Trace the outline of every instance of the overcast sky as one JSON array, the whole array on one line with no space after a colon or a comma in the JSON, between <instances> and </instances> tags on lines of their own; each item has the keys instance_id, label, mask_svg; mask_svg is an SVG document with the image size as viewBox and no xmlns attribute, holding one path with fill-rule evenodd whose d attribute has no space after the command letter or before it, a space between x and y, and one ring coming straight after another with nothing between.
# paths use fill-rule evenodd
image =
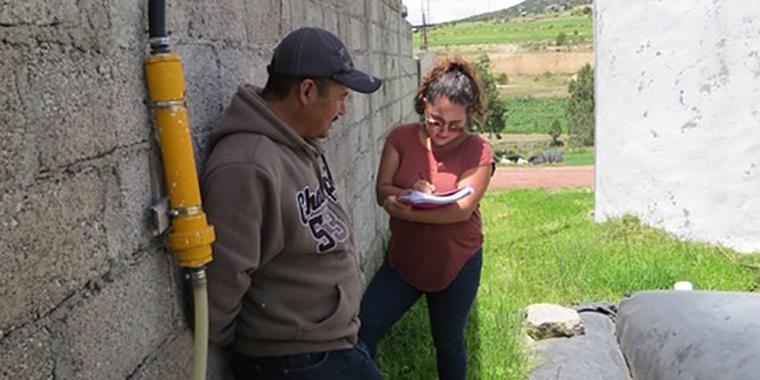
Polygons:
<instances>
[{"instance_id":1,"label":"overcast sky","mask_svg":"<svg viewBox=\"0 0 760 380\"><path fill-rule=\"evenodd\" d=\"M426 8L429 2L429 18L426 22L433 23L437 23L455 20L479 14L511 7L522 2L524 0L402 0L407 7L408 13L407 20L413 25L417 25L421 24L423 2Z\"/></svg>"}]
</instances>

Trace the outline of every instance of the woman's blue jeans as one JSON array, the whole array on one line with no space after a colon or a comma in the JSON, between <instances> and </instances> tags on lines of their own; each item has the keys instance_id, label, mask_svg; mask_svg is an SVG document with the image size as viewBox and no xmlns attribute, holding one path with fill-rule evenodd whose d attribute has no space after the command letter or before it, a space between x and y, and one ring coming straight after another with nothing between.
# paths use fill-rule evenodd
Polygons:
<instances>
[{"instance_id":1,"label":"woman's blue jeans","mask_svg":"<svg viewBox=\"0 0 760 380\"><path fill-rule=\"evenodd\" d=\"M467 370L467 356L464 341L464 328L479 286L482 263L482 248L466 263L453 282L444 290L428 293L418 290L410 285L385 261L373 278L363 297L360 312L361 328L358 336L366 344L371 357L375 358L378 342L389 330L416 302L424 294L427 299L428 311L436 353L438 374L441 380L456 379L465 379Z\"/></svg>"}]
</instances>

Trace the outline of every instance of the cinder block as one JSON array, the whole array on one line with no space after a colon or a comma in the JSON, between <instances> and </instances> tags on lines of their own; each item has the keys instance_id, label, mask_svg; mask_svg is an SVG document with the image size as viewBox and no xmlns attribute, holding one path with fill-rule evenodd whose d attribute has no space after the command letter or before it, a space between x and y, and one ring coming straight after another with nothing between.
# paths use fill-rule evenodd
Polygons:
<instances>
[{"instance_id":1,"label":"cinder block","mask_svg":"<svg viewBox=\"0 0 760 380\"><path fill-rule=\"evenodd\" d=\"M383 16L382 14L383 10L383 6L382 1L372 0L365 0L366 13L367 21L372 24L381 24Z\"/></svg>"},{"instance_id":2,"label":"cinder block","mask_svg":"<svg viewBox=\"0 0 760 380\"><path fill-rule=\"evenodd\" d=\"M395 56L399 54L400 42L400 36L398 32L390 29L386 29L387 33L389 34L388 39L389 44L387 48L387 52L392 55Z\"/></svg>"},{"instance_id":3,"label":"cinder block","mask_svg":"<svg viewBox=\"0 0 760 380\"><path fill-rule=\"evenodd\" d=\"M390 7L392 11L399 13L403 4L402 0L385 0L385 3Z\"/></svg>"},{"instance_id":4,"label":"cinder block","mask_svg":"<svg viewBox=\"0 0 760 380\"><path fill-rule=\"evenodd\" d=\"M413 122L418 120L418 116L414 108L414 94L410 94L402 98L403 99L399 102L400 108L400 114L401 118L400 123L408 123Z\"/></svg>"},{"instance_id":5,"label":"cinder block","mask_svg":"<svg viewBox=\"0 0 760 380\"><path fill-rule=\"evenodd\" d=\"M0 378L5 379L45 380L53 378L54 362L54 354L49 331L44 328L39 328L35 326L15 331L8 337L0 341L0 361Z\"/></svg>"},{"instance_id":6,"label":"cinder block","mask_svg":"<svg viewBox=\"0 0 760 380\"><path fill-rule=\"evenodd\" d=\"M352 163L353 157L354 147L349 146L345 139L342 139L335 135L326 141L325 146L325 154L334 177L339 176L343 173L345 173Z\"/></svg>"},{"instance_id":7,"label":"cinder block","mask_svg":"<svg viewBox=\"0 0 760 380\"><path fill-rule=\"evenodd\" d=\"M399 76L400 70L398 62L398 57L394 54L385 55L386 72L389 78L396 80ZM391 92L389 100L393 101L397 99L397 94Z\"/></svg>"},{"instance_id":8,"label":"cinder block","mask_svg":"<svg viewBox=\"0 0 760 380\"><path fill-rule=\"evenodd\" d=\"M385 2L377 2L382 4L380 4L380 10L378 24L380 24L383 28L387 28L389 26L389 22L390 18L395 16L395 11L390 8Z\"/></svg>"},{"instance_id":9,"label":"cinder block","mask_svg":"<svg viewBox=\"0 0 760 380\"><path fill-rule=\"evenodd\" d=\"M192 135L206 133L216 121L220 118L223 106L222 102L221 84L218 79L220 75L220 69L217 63L218 57L211 45L181 45L176 47L176 51L182 57L186 57L183 61L183 68L186 85L186 102Z\"/></svg>"},{"instance_id":10,"label":"cinder block","mask_svg":"<svg viewBox=\"0 0 760 380\"><path fill-rule=\"evenodd\" d=\"M363 152L363 145L366 145L367 135L370 132L368 128L360 128L362 127L357 125L348 129L342 143L348 145L351 149L351 154L354 158ZM349 169L353 166L347 166L346 169Z\"/></svg>"},{"instance_id":11,"label":"cinder block","mask_svg":"<svg viewBox=\"0 0 760 380\"><path fill-rule=\"evenodd\" d=\"M291 31L303 26L307 26L306 7L303 0L281 0L282 17L280 21L281 23L281 38L288 34Z\"/></svg>"},{"instance_id":12,"label":"cinder block","mask_svg":"<svg viewBox=\"0 0 760 380\"><path fill-rule=\"evenodd\" d=\"M7 25L49 25L55 23L74 23L77 21L78 11L75 0L63 0L54 2L9 2L3 3L2 13L0 11L0 23Z\"/></svg>"},{"instance_id":13,"label":"cinder block","mask_svg":"<svg viewBox=\"0 0 760 380\"><path fill-rule=\"evenodd\" d=\"M402 37L401 38L400 50L403 55L411 57L413 53L413 40L411 28L411 24L405 21L401 25L401 29L400 33Z\"/></svg>"},{"instance_id":14,"label":"cinder block","mask_svg":"<svg viewBox=\"0 0 760 380\"><path fill-rule=\"evenodd\" d=\"M411 81L411 86L416 87L416 83L413 82L416 80L417 72L417 64L415 60L410 57L402 56L399 59L399 67L400 71L399 75L403 78L414 76L415 80L408 80L403 83L405 85L404 88L405 89L404 93L408 92L408 86Z\"/></svg>"},{"instance_id":15,"label":"cinder block","mask_svg":"<svg viewBox=\"0 0 760 380\"><path fill-rule=\"evenodd\" d=\"M398 9L394 9L393 7L388 7L388 16L386 21L387 29L391 32L395 34L399 33L400 24L404 19L401 15Z\"/></svg>"},{"instance_id":16,"label":"cinder block","mask_svg":"<svg viewBox=\"0 0 760 380\"><path fill-rule=\"evenodd\" d=\"M369 108L369 97L364 94L356 93L351 93L347 105L347 113L344 117L347 124L360 128L366 128L366 125L362 125L361 121L366 119L370 111Z\"/></svg>"},{"instance_id":17,"label":"cinder block","mask_svg":"<svg viewBox=\"0 0 760 380\"><path fill-rule=\"evenodd\" d=\"M105 232L102 216L105 200L105 186L94 170L87 170L76 175L52 178L30 190L12 189L1 194L0 219L3 258L0 263L0 292L3 296L4 307L0 308L0 330L19 325L48 312L80 288L91 278L107 271L107 252Z\"/></svg>"},{"instance_id":18,"label":"cinder block","mask_svg":"<svg viewBox=\"0 0 760 380\"><path fill-rule=\"evenodd\" d=\"M115 84L107 71L98 71L98 63L104 64L108 62L93 59L92 55L69 46L42 43L40 47L27 53L28 87L35 90L21 93L29 116L28 122L38 130L38 150L43 168L53 168L100 155L111 150L116 144L117 135L109 109L113 106L110 94Z\"/></svg>"},{"instance_id":19,"label":"cinder block","mask_svg":"<svg viewBox=\"0 0 760 380\"><path fill-rule=\"evenodd\" d=\"M153 237L151 231L151 214L149 209L155 199L151 185L150 158L150 146L146 144L124 152L115 153L113 159L116 163L112 174L102 181L108 184L105 211L105 222L108 227L107 234L109 255L113 258L120 258L129 257L139 250L148 246ZM159 172L160 178L163 178L163 172ZM156 153L161 154L157 149Z\"/></svg>"},{"instance_id":20,"label":"cinder block","mask_svg":"<svg viewBox=\"0 0 760 380\"><path fill-rule=\"evenodd\" d=\"M0 182L10 181L25 168L32 166L27 153L29 149L28 139L24 138L28 135L26 132L23 117L19 112L13 112L22 108L9 105L4 98L6 94L0 94L0 119L4 120L0 128Z\"/></svg>"},{"instance_id":21,"label":"cinder block","mask_svg":"<svg viewBox=\"0 0 760 380\"><path fill-rule=\"evenodd\" d=\"M402 122L401 101L399 100L400 101L396 101L389 106L389 114L392 120L392 125L397 125Z\"/></svg>"},{"instance_id":22,"label":"cinder block","mask_svg":"<svg viewBox=\"0 0 760 380\"><path fill-rule=\"evenodd\" d=\"M99 65L96 70L104 73L108 78L112 78L114 85L109 88L107 93L101 94L109 106L101 111L106 113L109 120L108 127L115 130L117 138L116 145L121 146L128 146L147 141L154 133L154 124L151 110L148 106L149 99L144 74L144 56L142 47L138 50L118 50L112 54L107 62Z\"/></svg>"},{"instance_id":23,"label":"cinder block","mask_svg":"<svg viewBox=\"0 0 760 380\"><path fill-rule=\"evenodd\" d=\"M109 8L110 31L112 39L116 46L129 49L133 51L142 53L148 42L148 33L144 32L143 25L147 25L147 13L148 3L140 0L124 0L110 3Z\"/></svg>"},{"instance_id":24,"label":"cinder block","mask_svg":"<svg viewBox=\"0 0 760 380\"><path fill-rule=\"evenodd\" d=\"M250 49L241 50L237 49L224 49L219 52L219 56L221 83L220 89L221 95L221 104L224 108L228 107L233 96L241 84L250 83L262 88L268 76L266 72L266 66L269 62L269 57L264 56L264 52Z\"/></svg>"},{"instance_id":25,"label":"cinder block","mask_svg":"<svg viewBox=\"0 0 760 380\"><path fill-rule=\"evenodd\" d=\"M245 18L246 12L245 0L227 0L222 5L216 2L208 1L203 1L185 5L189 9L188 13L189 19L188 36L191 40L235 42L241 44L247 40L246 31L246 22Z\"/></svg>"},{"instance_id":26,"label":"cinder block","mask_svg":"<svg viewBox=\"0 0 760 380\"><path fill-rule=\"evenodd\" d=\"M340 31L339 35L341 39L351 52L353 58L356 56L358 52L367 50L367 29L366 24L360 19L352 17L342 17L340 20Z\"/></svg>"},{"instance_id":27,"label":"cinder block","mask_svg":"<svg viewBox=\"0 0 760 380\"><path fill-rule=\"evenodd\" d=\"M321 27L331 32L340 38L346 45L345 41L340 34L339 24L344 23L348 21L349 17L340 12L332 5L323 5L323 22ZM351 49L349 46L349 52Z\"/></svg>"},{"instance_id":28,"label":"cinder block","mask_svg":"<svg viewBox=\"0 0 760 380\"><path fill-rule=\"evenodd\" d=\"M368 55L369 59L369 69L372 74L384 80L388 78L387 72L386 71L387 67L385 64L384 58L382 54L372 53L374 54ZM372 94L377 96L378 91ZM386 83L385 82L383 86L384 88Z\"/></svg>"},{"instance_id":29,"label":"cinder block","mask_svg":"<svg viewBox=\"0 0 760 380\"><path fill-rule=\"evenodd\" d=\"M135 374L131 379L136 380L151 380L155 379L170 380L181 380L190 379L192 374L193 346L193 337L191 331L187 329L163 345L153 359L143 365Z\"/></svg>"},{"instance_id":30,"label":"cinder block","mask_svg":"<svg viewBox=\"0 0 760 380\"><path fill-rule=\"evenodd\" d=\"M64 327L61 331L68 369L74 378L91 379L125 378L168 337L173 335L178 328L175 324L175 302L176 292L171 280L172 274L168 264L169 260L162 251L149 255L136 265L114 277L113 282L102 284L102 289L98 294L86 299L71 310L63 321Z\"/></svg>"},{"instance_id":31,"label":"cinder block","mask_svg":"<svg viewBox=\"0 0 760 380\"><path fill-rule=\"evenodd\" d=\"M28 130L27 117L23 111L24 107L21 99L20 90L17 85L18 76L26 76L21 64L20 53L16 50L6 49L0 44L0 183L14 179L18 182L27 182L32 178L33 170L35 164L34 155L34 147L32 143L32 135Z\"/></svg>"},{"instance_id":32,"label":"cinder block","mask_svg":"<svg viewBox=\"0 0 760 380\"><path fill-rule=\"evenodd\" d=\"M373 208L377 207L374 202L374 195L369 187L364 187L358 190L357 197L351 210L352 214L351 218L355 235L355 241L357 246L357 250L361 257L365 257L369 251L370 245L376 234L377 229L373 215Z\"/></svg>"},{"instance_id":33,"label":"cinder block","mask_svg":"<svg viewBox=\"0 0 760 380\"><path fill-rule=\"evenodd\" d=\"M382 113L383 125L396 125L397 121L400 120L400 116L396 114L392 113L394 112L392 106L387 106L387 107L383 109Z\"/></svg>"},{"instance_id":34,"label":"cinder block","mask_svg":"<svg viewBox=\"0 0 760 380\"><path fill-rule=\"evenodd\" d=\"M303 1L305 9L305 24L301 26L317 26L322 27L324 23L323 7L321 4L317 4L311 1Z\"/></svg>"},{"instance_id":35,"label":"cinder block","mask_svg":"<svg viewBox=\"0 0 760 380\"><path fill-rule=\"evenodd\" d=\"M352 59L356 67L363 71L367 72L377 77L382 79L381 75L375 72L372 64L372 60L370 58L370 54L363 52L353 52L352 55Z\"/></svg>"},{"instance_id":36,"label":"cinder block","mask_svg":"<svg viewBox=\"0 0 760 380\"><path fill-rule=\"evenodd\" d=\"M387 25L384 24L380 25L372 24L378 28L377 35L378 39L373 47L375 52L382 54L387 54L391 53L389 46L390 45L388 32Z\"/></svg>"},{"instance_id":37,"label":"cinder block","mask_svg":"<svg viewBox=\"0 0 760 380\"><path fill-rule=\"evenodd\" d=\"M280 1L276 0L263 0L259 1L245 1L246 16L244 21L247 32L247 38L249 43L262 44L275 44L282 36L282 26L280 25L283 14L281 8Z\"/></svg>"},{"instance_id":38,"label":"cinder block","mask_svg":"<svg viewBox=\"0 0 760 380\"><path fill-rule=\"evenodd\" d=\"M369 0L357 0L349 1L337 0L346 4L345 9L351 16L361 18L365 18L366 2Z\"/></svg>"},{"instance_id":39,"label":"cinder block","mask_svg":"<svg viewBox=\"0 0 760 380\"><path fill-rule=\"evenodd\" d=\"M375 220L375 225L377 226L377 230L379 235L389 235L389 217L387 213L381 208L379 207L374 210L373 216Z\"/></svg>"},{"instance_id":40,"label":"cinder block","mask_svg":"<svg viewBox=\"0 0 760 380\"><path fill-rule=\"evenodd\" d=\"M345 172L347 177L346 185L348 194L353 198L355 198L364 191L369 191L369 188L373 186L375 173L376 169L373 164L374 162L369 153L358 153L351 156L351 167ZM353 212L359 212L357 209Z\"/></svg>"},{"instance_id":41,"label":"cinder block","mask_svg":"<svg viewBox=\"0 0 760 380\"><path fill-rule=\"evenodd\" d=\"M172 45L182 42L188 39L189 32L188 30L190 22L192 18L192 4L184 1L172 0L166 2L166 29L171 41ZM143 17L147 18L147 3L144 8L145 16ZM143 24L147 26L147 23Z\"/></svg>"}]
</instances>

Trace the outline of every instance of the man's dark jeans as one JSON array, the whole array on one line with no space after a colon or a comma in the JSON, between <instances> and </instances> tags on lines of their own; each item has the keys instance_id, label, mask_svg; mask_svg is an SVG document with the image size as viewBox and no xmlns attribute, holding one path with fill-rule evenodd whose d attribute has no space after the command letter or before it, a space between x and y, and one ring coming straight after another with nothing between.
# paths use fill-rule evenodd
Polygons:
<instances>
[{"instance_id":1,"label":"man's dark jeans","mask_svg":"<svg viewBox=\"0 0 760 380\"><path fill-rule=\"evenodd\" d=\"M233 370L237 380L277 380L282 379L313 380L336 380L340 379L373 380L383 380L381 375L370 356L365 346L361 342L350 349L263 358L251 357L237 353L233 354Z\"/></svg>"},{"instance_id":2,"label":"man's dark jeans","mask_svg":"<svg viewBox=\"0 0 760 380\"><path fill-rule=\"evenodd\" d=\"M363 298L360 311L361 328L359 334L361 340L366 344L374 360L378 342L404 313L409 310L422 295L426 295L432 333L437 355L437 367L440 380L457 379L466 379L467 357L464 341L464 329L468 316L479 286L482 263L482 250L479 250L464 266L453 282L445 289L437 292L427 293L418 290L407 283L403 279L386 261L373 278Z\"/></svg>"}]
</instances>

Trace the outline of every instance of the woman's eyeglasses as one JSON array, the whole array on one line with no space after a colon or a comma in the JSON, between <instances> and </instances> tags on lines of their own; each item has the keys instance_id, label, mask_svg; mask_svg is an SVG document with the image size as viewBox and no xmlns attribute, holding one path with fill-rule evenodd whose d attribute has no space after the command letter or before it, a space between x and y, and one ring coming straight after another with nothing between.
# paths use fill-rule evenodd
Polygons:
<instances>
[{"instance_id":1,"label":"woman's eyeglasses","mask_svg":"<svg viewBox=\"0 0 760 380\"><path fill-rule=\"evenodd\" d=\"M460 133L465 130L465 126L464 122L445 122L447 121L437 119L426 113L425 121L426 125L432 129L436 131L442 131L445 129L452 133Z\"/></svg>"}]
</instances>

